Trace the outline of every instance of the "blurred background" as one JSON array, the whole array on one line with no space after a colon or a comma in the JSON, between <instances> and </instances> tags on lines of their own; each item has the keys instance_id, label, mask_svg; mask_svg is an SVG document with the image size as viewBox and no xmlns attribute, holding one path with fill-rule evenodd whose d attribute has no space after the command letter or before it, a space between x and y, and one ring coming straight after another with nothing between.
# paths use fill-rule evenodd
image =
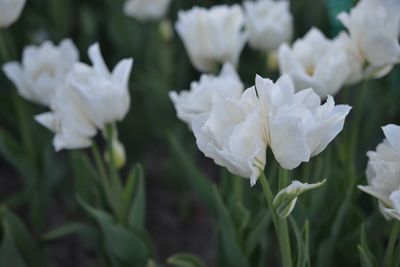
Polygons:
<instances>
[{"instance_id":1,"label":"blurred background","mask_svg":"<svg viewBox=\"0 0 400 267\"><path fill-rule=\"evenodd\" d=\"M161 261L179 251L192 252L204 260L208 266L214 266L216 259L214 246L216 221L209 210L193 189L185 172L181 170L179 159L171 147L170 135L179 141L196 166L212 180L218 182L221 171L211 160L207 159L198 151L193 137L186 125L177 119L174 108L168 96L168 91L189 89L191 82L199 79L200 75L191 65L182 43L174 29L178 10L189 9L195 5L207 7L218 4L233 4L241 1L172 0L167 16L160 21L143 23L122 14L123 0L29 0L19 20L9 28L1 31L1 40L11 49L0 56L0 64L13 60L20 60L23 48L30 44L39 44L45 40L51 40L57 44L64 38L71 38L79 48L82 61L88 62L86 50L93 42L99 42L108 66L113 66L122 58L134 57L134 67L130 82L132 105L128 116L118 126L121 140L127 151L127 163L122 172L126 174L134 163L143 163L146 185L146 225L154 247L155 258ZM43 234L61 225L87 218L75 199L75 194L90 198L90 182L80 178L85 167L85 162L80 154L74 151L55 153L51 143L53 135L34 121L33 116L46 110L19 97L13 84L0 71L0 204L16 213L37 240L41 240ZM397 66L390 76L370 84L371 90L367 98L368 129L360 137L370 150L383 138L379 127L388 123L400 122L399 99L400 70ZM302 36L312 27L320 28L328 37L333 37L342 29L335 17L339 11L350 9L356 1L348 0L292 0L291 5L295 29L294 39ZM98 258L90 243L80 235L73 234L62 238L41 243L45 250L51 266L95 266ZM266 70L266 56L246 46L240 58L239 73L246 87L253 84L256 73L275 80L279 73ZM351 234L353 227L347 225L349 229L339 234L347 237L342 239L338 259L348 266L354 266L351 261L346 261L346 247L359 237ZM337 96L337 102L342 103L344 98L354 100L357 96L351 88ZM22 145L25 139L35 140L30 150L37 162L27 160L27 148ZM320 222L321 238L327 233L326 222ZM348 219L356 224L361 217L354 212ZM326 194L326 201L336 203L339 198ZM364 166L366 158L361 155L359 165ZM38 169L41 175L40 179L32 179ZM346 178L342 177L343 184Z\"/></svg>"}]
</instances>

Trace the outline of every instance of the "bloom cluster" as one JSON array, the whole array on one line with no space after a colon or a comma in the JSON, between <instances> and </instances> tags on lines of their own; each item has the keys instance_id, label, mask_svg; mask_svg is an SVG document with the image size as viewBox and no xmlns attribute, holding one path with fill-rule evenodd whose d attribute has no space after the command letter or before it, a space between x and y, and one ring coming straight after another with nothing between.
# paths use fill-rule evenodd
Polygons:
<instances>
[{"instance_id":1,"label":"bloom cluster","mask_svg":"<svg viewBox=\"0 0 400 267\"><path fill-rule=\"evenodd\" d=\"M322 33L315 29L311 29L304 38L296 41L291 48L283 44L279 49L279 65L282 73L288 73L293 79L297 90L302 90L311 86L323 97L336 94L345 84L353 84L364 78L381 77L385 75L390 71L394 64L400 62L400 46L398 42L400 30L400 11L381 0L362 0L348 13L341 13L337 16L349 32L342 32L333 40L326 39Z\"/></svg>"},{"instance_id":2,"label":"bloom cluster","mask_svg":"<svg viewBox=\"0 0 400 267\"><path fill-rule=\"evenodd\" d=\"M248 40L251 46L262 51L269 51L277 49L280 44L291 40L293 28L292 23L292 17L289 11L289 6L287 1L277 2L270 0L260 0L256 2L248 1L244 3L244 12L240 5L236 5L228 6L224 5L214 6L209 9L197 7L187 11L180 11L178 15L178 20L176 24L176 30L183 41L192 63L199 71L206 72L211 72L215 70L217 64L229 63L237 65L242 49Z\"/></svg>"},{"instance_id":3,"label":"bloom cluster","mask_svg":"<svg viewBox=\"0 0 400 267\"><path fill-rule=\"evenodd\" d=\"M233 173L250 179L252 186L265 168L267 147L270 147L276 159L284 169L293 169L323 151L326 147L342 129L345 119L351 108L345 104L336 106L331 96L322 106L319 96L311 89L306 90L296 93L292 80L288 75L283 75L275 84L270 80L257 76L255 86L249 88L241 93L241 84L233 70L227 75L226 66L219 77L213 77L211 82L208 76L203 76L199 83L195 83L190 92L183 92L179 96L175 93L171 93L171 97L175 104L179 117L189 124L195 136L199 149L208 157L212 158L216 164L223 166ZM191 100L198 95L200 90L204 91L202 108L197 110L191 104ZM224 78L227 82L221 83Z\"/></svg>"},{"instance_id":4,"label":"bloom cluster","mask_svg":"<svg viewBox=\"0 0 400 267\"><path fill-rule=\"evenodd\" d=\"M78 52L71 40L65 40L57 47L50 42L45 42L39 47L30 46L24 50L22 63L12 62L6 64L3 69L8 77L14 82L20 95L31 101L50 107L51 111L36 116L37 121L55 133L54 144L56 150L67 149L85 148L91 145L91 138L96 135L97 129L104 130L106 125L122 120L128 112L130 104L128 85L133 59L121 60L111 73L105 64L98 44L92 45L89 49L88 54L94 66L78 62Z\"/></svg>"},{"instance_id":5,"label":"bloom cluster","mask_svg":"<svg viewBox=\"0 0 400 267\"><path fill-rule=\"evenodd\" d=\"M176 25L176 29L185 46L192 64L200 71L205 72L215 71L217 64L230 63L237 66L242 49L247 41L251 47L266 52L278 50L278 57L280 72L290 75L294 82L297 92L312 87L320 97L325 98L329 95L334 95L345 85L356 83L365 78L376 78L381 77L388 73L394 65L400 61L400 47L398 40L400 29L400 12L390 4L380 0L363 0L348 13L340 13L338 17L349 32L342 31L335 39L327 39L317 28L312 28L303 38L296 40L291 47L288 43L292 39L293 25L288 2L284 1L259 0L254 2L244 2L244 12L239 5L228 6L224 5L211 7L210 9L195 7L187 11L181 11Z\"/></svg>"}]
</instances>

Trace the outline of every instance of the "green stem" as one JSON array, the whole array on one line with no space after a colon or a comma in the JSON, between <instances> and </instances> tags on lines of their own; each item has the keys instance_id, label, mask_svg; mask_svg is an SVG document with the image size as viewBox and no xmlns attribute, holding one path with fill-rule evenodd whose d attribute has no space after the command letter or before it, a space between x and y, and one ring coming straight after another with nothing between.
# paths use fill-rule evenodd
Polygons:
<instances>
[{"instance_id":1,"label":"green stem","mask_svg":"<svg viewBox=\"0 0 400 267\"><path fill-rule=\"evenodd\" d=\"M383 266L387 267L394 266L392 265L393 259L393 254L396 242L398 240L400 231L400 222L396 221L395 221L392 227L392 229L390 235L389 240L386 251L384 259L384 262Z\"/></svg>"},{"instance_id":2,"label":"green stem","mask_svg":"<svg viewBox=\"0 0 400 267\"><path fill-rule=\"evenodd\" d=\"M106 137L107 145L108 161L109 165L108 163L109 174L113 185L116 189L118 193L118 194L122 194L122 186L121 182L116 165L113 151L113 147L114 129L114 125L110 124L106 126Z\"/></svg>"},{"instance_id":3,"label":"green stem","mask_svg":"<svg viewBox=\"0 0 400 267\"><path fill-rule=\"evenodd\" d=\"M0 55L2 60L6 61L8 58L8 51L6 42L4 34L4 30L0 30Z\"/></svg>"},{"instance_id":4,"label":"green stem","mask_svg":"<svg viewBox=\"0 0 400 267\"><path fill-rule=\"evenodd\" d=\"M119 222L123 222L124 218L123 205L122 206L118 198L122 195L118 193L120 192L116 192L115 187L110 182L108 178L104 162L101 156L100 150L95 142L93 142L92 147L92 152L94 159L100 178L100 183L108 203L111 208L113 213Z\"/></svg>"},{"instance_id":5,"label":"green stem","mask_svg":"<svg viewBox=\"0 0 400 267\"><path fill-rule=\"evenodd\" d=\"M271 190L270 186L263 172L259 179L262 186L265 198L271 211L274 227L277 235L280 248L282 264L283 267L293 267L292 259L289 234L288 230L287 221L288 220L279 218L276 213L273 206L273 194ZM287 171L281 171L282 177L283 178L279 180L281 185L287 182ZM286 178L286 182L285 181Z\"/></svg>"}]
</instances>

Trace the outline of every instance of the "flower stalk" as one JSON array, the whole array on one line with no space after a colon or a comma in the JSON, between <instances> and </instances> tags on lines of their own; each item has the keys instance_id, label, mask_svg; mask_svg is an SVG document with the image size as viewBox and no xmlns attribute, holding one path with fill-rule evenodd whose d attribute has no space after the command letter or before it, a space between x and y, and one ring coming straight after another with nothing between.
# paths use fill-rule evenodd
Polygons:
<instances>
[{"instance_id":1,"label":"flower stalk","mask_svg":"<svg viewBox=\"0 0 400 267\"><path fill-rule=\"evenodd\" d=\"M398 221L394 221L390 235L389 240L385 254L383 266L388 266L386 267L393 266L393 254L395 247L397 239L398 240L400 232L400 222Z\"/></svg>"},{"instance_id":2,"label":"flower stalk","mask_svg":"<svg viewBox=\"0 0 400 267\"><path fill-rule=\"evenodd\" d=\"M271 189L266 177L263 172L259 178L263 189L264 195L268 205L271 212L272 217L275 230L277 235L281 253L282 266L287 267L293 267L291 251L290 240L288 229L287 220L286 218L280 218L275 211L273 205L273 199L274 197ZM280 177L279 182L280 188L284 188L287 183L287 171L281 168L279 174Z\"/></svg>"}]
</instances>

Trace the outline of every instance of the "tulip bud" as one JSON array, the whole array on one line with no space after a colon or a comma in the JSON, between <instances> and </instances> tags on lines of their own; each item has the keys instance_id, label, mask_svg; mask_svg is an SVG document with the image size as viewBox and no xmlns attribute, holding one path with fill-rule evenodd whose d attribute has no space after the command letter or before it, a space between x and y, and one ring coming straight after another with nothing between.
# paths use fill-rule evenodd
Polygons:
<instances>
[{"instance_id":1,"label":"tulip bud","mask_svg":"<svg viewBox=\"0 0 400 267\"><path fill-rule=\"evenodd\" d=\"M174 32L173 29L171 21L168 19L164 19L159 23L158 27L159 33L161 37L165 42L169 42L173 37Z\"/></svg>"},{"instance_id":2,"label":"tulip bud","mask_svg":"<svg viewBox=\"0 0 400 267\"><path fill-rule=\"evenodd\" d=\"M273 71L277 71L279 69L278 60L278 55L276 50L268 52L267 57L267 66L269 70Z\"/></svg>"},{"instance_id":3,"label":"tulip bud","mask_svg":"<svg viewBox=\"0 0 400 267\"><path fill-rule=\"evenodd\" d=\"M123 145L117 138L113 138L112 143L112 153L114 161L115 166L117 169L121 169L126 163L126 154L125 149ZM109 153L105 153L104 158L108 163L109 161Z\"/></svg>"},{"instance_id":4,"label":"tulip bud","mask_svg":"<svg viewBox=\"0 0 400 267\"><path fill-rule=\"evenodd\" d=\"M296 180L294 181L288 186L280 191L274 198L273 205L279 217L284 218L288 217L293 210L297 201L297 199L301 194L305 192L319 187L323 185L326 181L326 178L322 182L314 183L315 184L302 183Z\"/></svg>"}]
</instances>

